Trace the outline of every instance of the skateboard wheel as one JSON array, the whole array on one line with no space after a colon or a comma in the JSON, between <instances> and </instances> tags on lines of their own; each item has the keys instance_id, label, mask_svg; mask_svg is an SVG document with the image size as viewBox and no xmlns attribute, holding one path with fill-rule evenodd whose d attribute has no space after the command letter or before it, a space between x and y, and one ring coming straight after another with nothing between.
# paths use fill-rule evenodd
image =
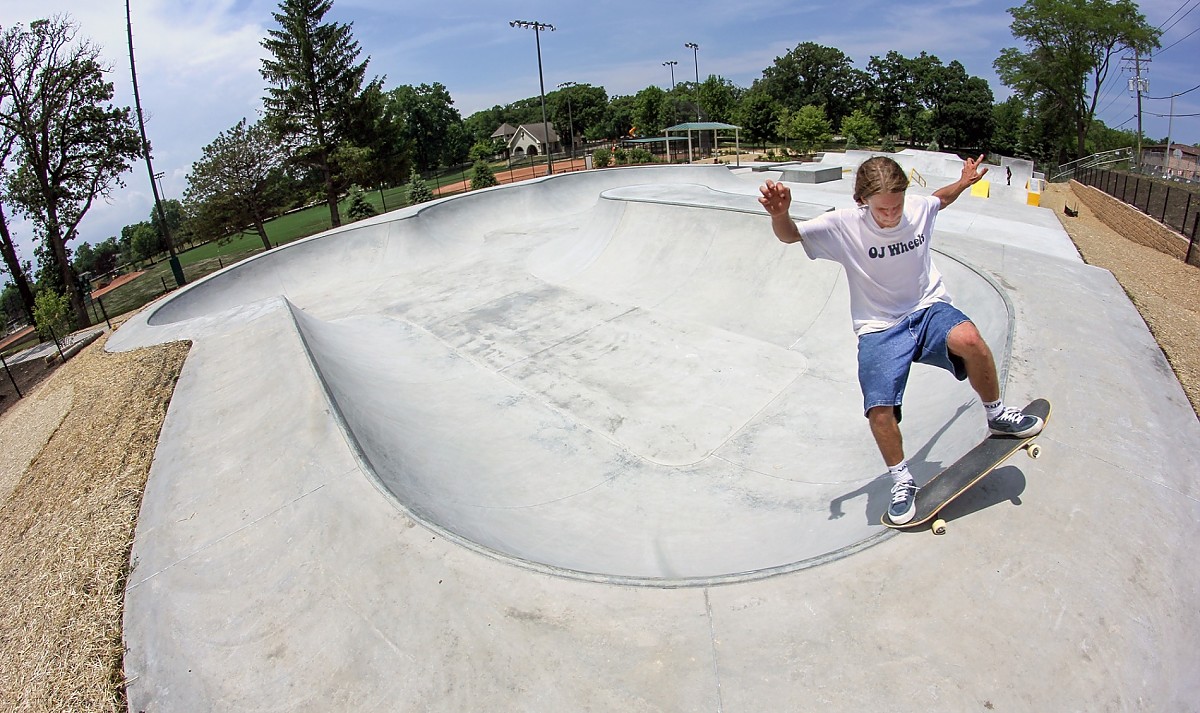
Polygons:
<instances>
[{"instance_id":1,"label":"skateboard wheel","mask_svg":"<svg viewBox=\"0 0 1200 713\"><path fill-rule=\"evenodd\" d=\"M946 530L946 524L945 520L939 518L934 521L932 525L932 532L936 535L940 535L945 534Z\"/></svg>"},{"instance_id":2,"label":"skateboard wheel","mask_svg":"<svg viewBox=\"0 0 1200 713\"><path fill-rule=\"evenodd\" d=\"M1041 454L1041 449L1040 445L1035 443L1030 443L1026 448L1027 453L1030 458L1035 459L1039 458Z\"/></svg>"}]
</instances>

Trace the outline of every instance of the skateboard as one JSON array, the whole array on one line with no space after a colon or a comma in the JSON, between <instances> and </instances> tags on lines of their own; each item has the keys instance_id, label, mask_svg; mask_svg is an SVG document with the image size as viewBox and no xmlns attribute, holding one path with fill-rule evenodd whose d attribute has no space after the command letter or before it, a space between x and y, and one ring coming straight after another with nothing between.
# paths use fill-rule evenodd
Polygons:
<instances>
[{"instance_id":1,"label":"skateboard","mask_svg":"<svg viewBox=\"0 0 1200 713\"><path fill-rule=\"evenodd\" d=\"M936 517L941 510L973 486L1017 451L1024 449L1030 458L1039 458L1042 448L1034 441L1040 434L1023 438L1008 436L990 435L951 465L936 475L916 492L916 511L912 520L900 526L892 522L886 512L881 519L882 525L895 529L912 529L933 520L932 527L934 534L944 534L946 530L945 520ZM1023 409L1024 413L1041 417L1048 424L1052 405L1045 399L1036 399Z\"/></svg>"}]
</instances>

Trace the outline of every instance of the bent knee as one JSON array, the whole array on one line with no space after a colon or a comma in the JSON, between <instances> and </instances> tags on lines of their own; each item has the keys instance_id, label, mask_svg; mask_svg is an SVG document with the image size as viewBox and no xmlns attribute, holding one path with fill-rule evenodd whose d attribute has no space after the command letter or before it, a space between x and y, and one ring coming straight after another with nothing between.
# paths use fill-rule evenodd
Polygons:
<instances>
[{"instance_id":1,"label":"bent knee","mask_svg":"<svg viewBox=\"0 0 1200 713\"><path fill-rule=\"evenodd\" d=\"M989 352L989 348L975 325L969 320L953 327L947 336L947 346L951 353L961 356L966 357L978 354L985 354Z\"/></svg>"}]
</instances>

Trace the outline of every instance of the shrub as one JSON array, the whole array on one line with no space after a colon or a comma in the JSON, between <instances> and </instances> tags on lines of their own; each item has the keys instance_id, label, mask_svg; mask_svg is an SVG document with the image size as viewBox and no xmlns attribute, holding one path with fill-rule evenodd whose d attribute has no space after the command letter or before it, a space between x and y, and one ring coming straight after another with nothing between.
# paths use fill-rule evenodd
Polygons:
<instances>
[{"instance_id":1,"label":"shrub","mask_svg":"<svg viewBox=\"0 0 1200 713\"><path fill-rule=\"evenodd\" d=\"M592 155L593 159L593 167L598 168L607 167L611 165L612 155L608 148L599 148L594 150Z\"/></svg>"},{"instance_id":2,"label":"shrub","mask_svg":"<svg viewBox=\"0 0 1200 713\"><path fill-rule=\"evenodd\" d=\"M639 147L630 150L628 153L628 159L631 164L637 164L652 163L654 160L653 154L648 150L644 148Z\"/></svg>"},{"instance_id":3,"label":"shrub","mask_svg":"<svg viewBox=\"0 0 1200 713\"><path fill-rule=\"evenodd\" d=\"M357 221L377 215L377 210L366 199L365 193L361 187L357 185L353 185L350 189L349 194L347 199L348 205L346 212L350 221Z\"/></svg>"},{"instance_id":4,"label":"shrub","mask_svg":"<svg viewBox=\"0 0 1200 713\"><path fill-rule=\"evenodd\" d=\"M432 191L421 177L414 167L411 171L409 181L407 185L408 191L408 204L412 205L433 200L434 196Z\"/></svg>"},{"instance_id":5,"label":"shrub","mask_svg":"<svg viewBox=\"0 0 1200 713\"><path fill-rule=\"evenodd\" d=\"M71 306L68 298L52 290L44 289L35 298L34 318L38 333L44 338L63 337L71 331Z\"/></svg>"},{"instance_id":6,"label":"shrub","mask_svg":"<svg viewBox=\"0 0 1200 713\"><path fill-rule=\"evenodd\" d=\"M617 148L612 152L617 166L624 166L629 164L629 154L624 148Z\"/></svg>"},{"instance_id":7,"label":"shrub","mask_svg":"<svg viewBox=\"0 0 1200 713\"><path fill-rule=\"evenodd\" d=\"M472 176L470 184L472 190L498 185L498 182L490 166L485 161L476 161L473 166L472 171Z\"/></svg>"}]
</instances>

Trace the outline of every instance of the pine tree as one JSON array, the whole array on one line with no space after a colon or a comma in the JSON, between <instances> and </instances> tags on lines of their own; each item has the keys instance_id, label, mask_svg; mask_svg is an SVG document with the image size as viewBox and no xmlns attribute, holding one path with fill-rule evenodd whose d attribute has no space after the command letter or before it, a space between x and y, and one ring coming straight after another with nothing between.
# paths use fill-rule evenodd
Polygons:
<instances>
[{"instance_id":1,"label":"pine tree","mask_svg":"<svg viewBox=\"0 0 1200 713\"><path fill-rule=\"evenodd\" d=\"M434 196L432 191L414 167L411 172L410 179L408 183L408 201L410 205L413 205L433 200Z\"/></svg>"},{"instance_id":2,"label":"pine tree","mask_svg":"<svg viewBox=\"0 0 1200 713\"><path fill-rule=\"evenodd\" d=\"M472 190L498 185L497 180L490 166L485 161L476 161L472 170L472 176L470 184Z\"/></svg>"},{"instance_id":3,"label":"pine tree","mask_svg":"<svg viewBox=\"0 0 1200 713\"><path fill-rule=\"evenodd\" d=\"M360 186L355 185L351 187L347 200L348 204L347 211L347 216L352 222L357 221L377 215L376 209L367 201L365 193Z\"/></svg>"},{"instance_id":4,"label":"pine tree","mask_svg":"<svg viewBox=\"0 0 1200 713\"><path fill-rule=\"evenodd\" d=\"M264 99L265 120L275 133L292 146L295 161L310 166L319 173L333 226L339 226L338 195L344 181L335 159L339 146L353 143L350 135L356 114L371 104L360 101L364 91L363 83L369 58L359 63L360 47L353 38L351 25L321 22L332 6L332 0L282 0L273 16L280 27L269 30L262 44L272 57L263 60L260 73L270 86Z\"/></svg>"}]
</instances>

